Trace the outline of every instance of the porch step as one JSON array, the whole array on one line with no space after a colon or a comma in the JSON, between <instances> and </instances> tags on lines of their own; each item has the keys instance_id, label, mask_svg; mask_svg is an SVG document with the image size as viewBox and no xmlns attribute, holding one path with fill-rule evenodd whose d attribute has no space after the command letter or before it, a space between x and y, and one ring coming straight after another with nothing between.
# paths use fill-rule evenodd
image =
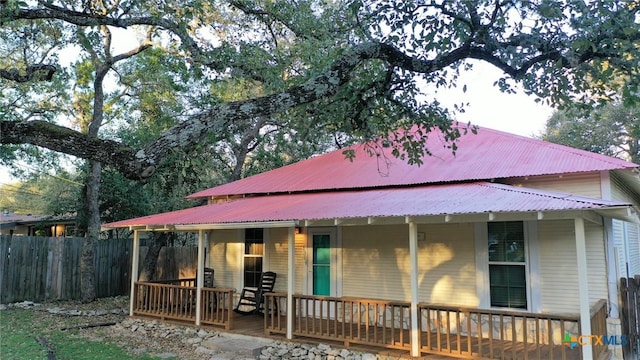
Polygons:
<instances>
[{"instance_id":1,"label":"porch step","mask_svg":"<svg viewBox=\"0 0 640 360\"><path fill-rule=\"evenodd\" d=\"M255 359L260 353L263 347L273 344L273 340L237 334L225 333L217 337L207 339L200 344L202 349L198 352L205 352L211 354L213 359L217 359L221 360L226 359L232 360L249 359Z\"/></svg>"}]
</instances>

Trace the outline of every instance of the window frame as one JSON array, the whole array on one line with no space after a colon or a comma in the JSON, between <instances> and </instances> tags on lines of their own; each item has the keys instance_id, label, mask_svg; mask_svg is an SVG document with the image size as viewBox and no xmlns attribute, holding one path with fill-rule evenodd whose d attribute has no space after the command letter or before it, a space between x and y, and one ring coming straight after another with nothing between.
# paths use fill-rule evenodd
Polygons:
<instances>
[{"instance_id":1,"label":"window frame","mask_svg":"<svg viewBox=\"0 0 640 360\"><path fill-rule=\"evenodd\" d=\"M260 276L265 270L265 242L266 232L264 228L245 228L243 232L242 264L241 273L241 288L248 287L257 287L259 283ZM255 284L246 284L247 275L247 258L261 258L261 269L256 279L254 276ZM261 241L262 247L262 254L251 254L247 253L248 249L248 241L250 241L250 244L260 244L260 242L256 242L256 237L249 237L248 234L249 231L255 231L258 230L262 230L262 237Z\"/></svg>"},{"instance_id":2,"label":"window frame","mask_svg":"<svg viewBox=\"0 0 640 360\"><path fill-rule=\"evenodd\" d=\"M502 224L505 228L508 223L518 223L521 225L522 239L522 261L508 260L505 252L503 260L492 260L490 252L488 259L489 285L489 300L492 308L501 308L513 310L525 310L529 308L529 277L527 276L528 272L528 259L526 227L525 223L522 221L497 221L495 222L487 223L487 248L490 249L489 228L493 224ZM505 305L494 305L492 304L494 300L491 295L491 289L494 287L498 287L499 285L491 283L492 266L497 267L509 267L507 268L519 267L523 274L524 290L525 290L524 299L525 305L524 307L520 307ZM507 292L512 288L507 284ZM520 239L512 239L514 240L520 241ZM508 299L507 303L511 303ZM508 241L513 240L508 238ZM507 299L510 297L507 294Z\"/></svg>"},{"instance_id":3,"label":"window frame","mask_svg":"<svg viewBox=\"0 0 640 360\"><path fill-rule=\"evenodd\" d=\"M525 262L524 266L525 276L526 300L527 304L526 308L505 307L491 306L490 282L489 267L490 263L495 264L511 264L511 262L498 263L498 262L489 261L488 226L489 222L475 223L474 233L476 256L476 283L477 293L479 300L479 308L486 309L490 309L526 312L540 312L541 308L541 296L540 291L532 291L532 289L539 289L540 285L538 228L537 221L515 220L496 221L497 222L521 221L523 224Z\"/></svg>"}]
</instances>

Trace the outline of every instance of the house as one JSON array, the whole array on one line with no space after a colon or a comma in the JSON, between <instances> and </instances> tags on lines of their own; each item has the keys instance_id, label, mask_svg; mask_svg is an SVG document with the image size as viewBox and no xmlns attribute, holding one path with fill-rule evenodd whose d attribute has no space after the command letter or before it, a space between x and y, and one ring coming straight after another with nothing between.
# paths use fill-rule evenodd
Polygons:
<instances>
[{"instance_id":1,"label":"house","mask_svg":"<svg viewBox=\"0 0 640 360\"><path fill-rule=\"evenodd\" d=\"M76 221L75 216L68 215L64 216L39 215L31 214L16 214L5 210L0 216L0 235L35 236L58 237L73 236L76 228Z\"/></svg>"},{"instance_id":2,"label":"house","mask_svg":"<svg viewBox=\"0 0 640 360\"><path fill-rule=\"evenodd\" d=\"M190 195L190 199L208 199L208 205L106 224L105 228L127 227L134 230L134 249L138 248L140 233L151 231L187 231L199 234L198 274L206 267L215 269L214 287L204 287L201 275L194 287L132 281L131 315L145 315L233 327L233 307L242 288L256 285L262 271L277 272L276 293L266 295L265 332L295 337L314 338L408 350L411 355L442 354L470 358L598 358L612 352L620 356L621 335L618 279L640 273L640 246L637 211L640 200L640 180L636 164L580 150L480 127L477 133L461 137L455 155L441 141L436 129L426 143L433 155L424 159L423 166L412 166L390 155L390 150L381 146L379 156L369 156L364 146L354 146L355 161L347 161L340 150ZM139 271L135 253L132 273Z\"/></svg>"}]
</instances>

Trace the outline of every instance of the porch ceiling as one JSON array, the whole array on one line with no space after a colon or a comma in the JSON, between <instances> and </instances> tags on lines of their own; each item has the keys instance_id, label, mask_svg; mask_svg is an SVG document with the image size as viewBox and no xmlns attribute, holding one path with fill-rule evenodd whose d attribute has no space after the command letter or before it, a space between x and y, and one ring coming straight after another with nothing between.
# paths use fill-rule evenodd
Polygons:
<instances>
[{"instance_id":1,"label":"porch ceiling","mask_svg":"<svg viewBox=\"0 0 640 360\"><path fill-rule=\"evenodd\" d=\"M503 219L535 220L582 217L592 221L600 221L596 213L619 218L635 217L630 203L582 197L569 194L545 191L485 182L452 184L354 191L339 191L248 197L224 203L214 204L105 224L104 229L125 227L152 230L189 230L223 228L241 228L250 226L271 227L289 227L297 224L309 226L322 225L337 225L376 224L416 222L454 222L497 221Z\"/></svg>"}]
</instances>

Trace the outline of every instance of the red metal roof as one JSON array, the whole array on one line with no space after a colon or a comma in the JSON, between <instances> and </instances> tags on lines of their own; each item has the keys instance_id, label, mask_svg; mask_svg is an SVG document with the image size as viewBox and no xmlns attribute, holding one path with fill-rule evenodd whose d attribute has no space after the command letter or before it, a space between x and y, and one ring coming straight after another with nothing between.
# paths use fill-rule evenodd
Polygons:
<instances>
[{"instance_id":1,"label":"red metal roof","mask_svg":"<svg viewBox=\"0 0 640 360\"><path fill-rule=\"evenodd\" d=\"M388 148L386 158L391 164L386 166L383 157L369 156L362 145L354 147L357 156L353 162L346 160L341 150L336 151L287 166L192 194L188 198L249 194L286 193L321 190L351 189L484 180L554 174L562 174L634 168L638 165L617 159L568 147L485 128L480 128L477 135L470 133L459 139L456 155L444 146L437 130L433 131L426 145L433 155L425 158L422 167L409 165L404 161L393 157Z\"/></svg>"},{"instance_id":2,"label":"red metal roof","mask_svg":"<svg viewBox=\"0 0 640 360\"><path fill-rule=\"evenodd\" d=\"M106 224L104 227L155 226L209 224L280 221L292 221L381 217L446 215L484 213L553 211L572 210L594 210L615 207L629 207L627 203L588 198L562 193L530 189L499 184L481 182L479 183L449 184L413 187L366 190L287 194L244 198L225 203L214 204Z\"/></svg>"}]
</instances>

